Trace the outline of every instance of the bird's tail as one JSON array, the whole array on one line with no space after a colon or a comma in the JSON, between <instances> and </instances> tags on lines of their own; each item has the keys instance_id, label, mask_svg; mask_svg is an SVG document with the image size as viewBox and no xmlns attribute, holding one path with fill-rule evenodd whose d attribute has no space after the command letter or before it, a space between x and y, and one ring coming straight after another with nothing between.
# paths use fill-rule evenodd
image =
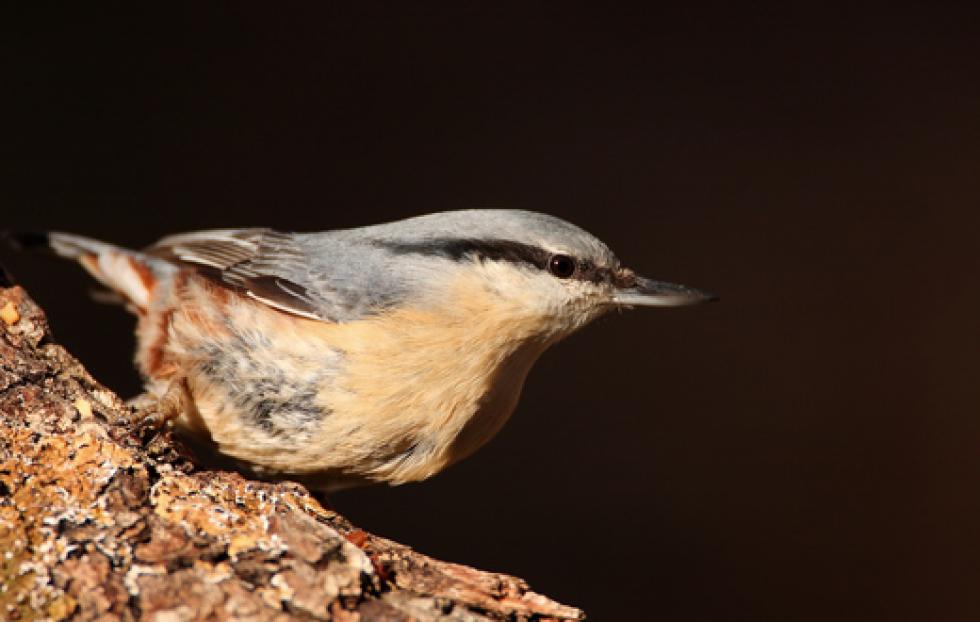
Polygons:
<instances>
[{"instance_id":1,"label":"bird's tail","mask_svg":"<svg viewBox=\"0 0 980 622\"><path fill-rule=\"evenodd\" d=\"M100 283L122 296L140 312L145 312L148 307L151 293L160 276L160 262L149 257L142 253L79 235L57 232L8 234L16 246L26 249L47 248L59 256L76 261Z\"/></svg>"}]
</instances>

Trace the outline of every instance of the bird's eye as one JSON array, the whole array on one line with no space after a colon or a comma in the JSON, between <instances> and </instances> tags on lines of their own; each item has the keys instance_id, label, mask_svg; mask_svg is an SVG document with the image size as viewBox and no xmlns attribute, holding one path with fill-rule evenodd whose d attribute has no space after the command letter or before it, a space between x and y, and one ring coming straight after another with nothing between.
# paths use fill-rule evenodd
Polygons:
<instances>
[{"instance_id":1,"label":"bird's eye","mask_svg":"<svg viewBox=\"0 0 980 622\"><path fill-rule=\"evenodd\" d=\"M576 267L576 263L573 258L562 254L557 254L550 258L548 266L550 273L559 278L569 278L574 274Z\"/></svg>"}]
</instances>

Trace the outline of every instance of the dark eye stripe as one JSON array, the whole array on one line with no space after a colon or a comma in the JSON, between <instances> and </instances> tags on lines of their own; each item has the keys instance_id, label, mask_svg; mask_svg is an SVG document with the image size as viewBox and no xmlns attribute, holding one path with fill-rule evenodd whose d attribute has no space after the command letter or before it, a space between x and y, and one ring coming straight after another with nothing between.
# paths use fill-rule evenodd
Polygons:
<instances>
[{"instance_id":1,"label":"dark eye stripe","mask_svg":"<svg viewBox=\"0 0 980 622\"><path fill-rule=\"evenodd\" d=\"M395 254L413 254L444 257L448 259L459 261L470 257L527 264L541 270L547 270L553 253L539 247L506 240L490 239L441 238L420 242L374 241L375 245ZM576 269L571 278L595 283L618 280L618 272L612 269L596 266L592 261L584 260L576 260Z\"/></svg>"},{"instance_id":2,"label":"dark eye stripe","mask_svg":"<svg viewBox=\"0 0 980 622\"><path fill-rule=\"evenodd\" d=\"M508 261L518 263L526 263L540 269L546 268L551 254L543 249L533 246L505 240L495 240L457 239L436 239L423 242L396 242L380 241L375 244L396 254L415 254L445 257L458 261L468 257L476 256L484 259Z\"/></svg>"}]
</instances>

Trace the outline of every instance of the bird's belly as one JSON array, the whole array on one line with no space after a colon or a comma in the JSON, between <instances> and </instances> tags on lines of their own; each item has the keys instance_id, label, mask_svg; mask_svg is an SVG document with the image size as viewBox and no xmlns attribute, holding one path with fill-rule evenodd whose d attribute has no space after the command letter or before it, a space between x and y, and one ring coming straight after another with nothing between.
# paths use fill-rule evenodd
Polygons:
<instances>
[{"instance_id":1,"label":"bird's belly","mask_svg":"<svg viewBox=\"0 0 980 622\"><path fill-rule=\"evenodd\" d=\"M319 362L285 344L264 340L257 342L222 343L222 348L211 347L191 365L187 381L195 412L184 420L199 418L204 425L189 426L206 433L222 452L255 468L261 473L297 476L314 485L321 479L328 488L336 488L334 481L383 481L399 483L424 479L477 450L499 431L515 409L527 373L540 353L540 348L522 348L482 373L445 374L439 382L416 382L376 377L369 389L346 381L346 353L323 346ZM388 361L394 368L400 367L397 360Z\"/></svg>"},{"instance_id":2,"label":"bird's belly","mask_svg":"<svg viewBox=\"0 0 980 622\"><path fill-rule=\"evenodd\" d=\"M470 455L494 437L508 420L516 407L526 378L531 368L541 354L543 347L537 344L528 343L517 350L500 363L484 395L477 403L473 414L464 425L451 446L450 463L455 462Z\"/></svg>"},{"instance_id":3,"label":"bird's belly","mask_svg":"<svg viewBox=\"0 0 980 622\"><path fill-rule=\"evenodd\" d=\"M192 404L182 419L186 427L215 444L220 452L267 474L297 477L318 487L331 488L338 481L382 481L400 483L424 479L476 450L498 432L513 411L528 371L547 344L530 339L513 339L514 323L474 322L474 311L447 321L447 314L406 310L342 325L296 318L240 298L198 306L191 294L203 292L188 287L180 304L172 306L163 361L186 386Z\"/></svg>"},{"instance_id":4,"label":"bird's belly","mask_svg":"<svg viewBox=\"0 0 980 622\"><path fill-rule=\"evenodd\" d=\"M359 463L370 478L396 484L428 478L448 465L469 455L498 432L515 408L527 372L545 347L545 343L531 340L501 342L498 326L459 322L459 326L439 320L443 318L392 318L365 325L364 333L345 332L343 342L337 342L346 354L347 362L332 403L337 413L346 413L344 418L327 418L324 425L335 431L324 438L345 438L366 452L352 457L351 463Z\"/></svg>"}]
</instances>

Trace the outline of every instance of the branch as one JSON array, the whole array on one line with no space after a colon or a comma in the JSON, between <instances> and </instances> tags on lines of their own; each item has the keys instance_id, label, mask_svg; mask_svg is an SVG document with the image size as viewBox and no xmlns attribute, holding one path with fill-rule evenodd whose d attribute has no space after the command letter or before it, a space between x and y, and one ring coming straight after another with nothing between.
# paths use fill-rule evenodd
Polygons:
<instances>
[{"instance_id":1,"label":"branch","mask_svg":"<svg viewBox=\"0 0 980 622\"><path fill-rule=\"evenodd\" d=\"M197 469L171 434L148 426L112 392L95 381L77 360L52 341L45 316L21 288L0 282L0 552L0 618L7 620L244 620L257 621L316 620L580 620L584 614L531 591L523 580L435 560L389 540L362 531L331 510L325 509L298 484L249 481L236 473Z\"/></svg>"}]
</instances>

